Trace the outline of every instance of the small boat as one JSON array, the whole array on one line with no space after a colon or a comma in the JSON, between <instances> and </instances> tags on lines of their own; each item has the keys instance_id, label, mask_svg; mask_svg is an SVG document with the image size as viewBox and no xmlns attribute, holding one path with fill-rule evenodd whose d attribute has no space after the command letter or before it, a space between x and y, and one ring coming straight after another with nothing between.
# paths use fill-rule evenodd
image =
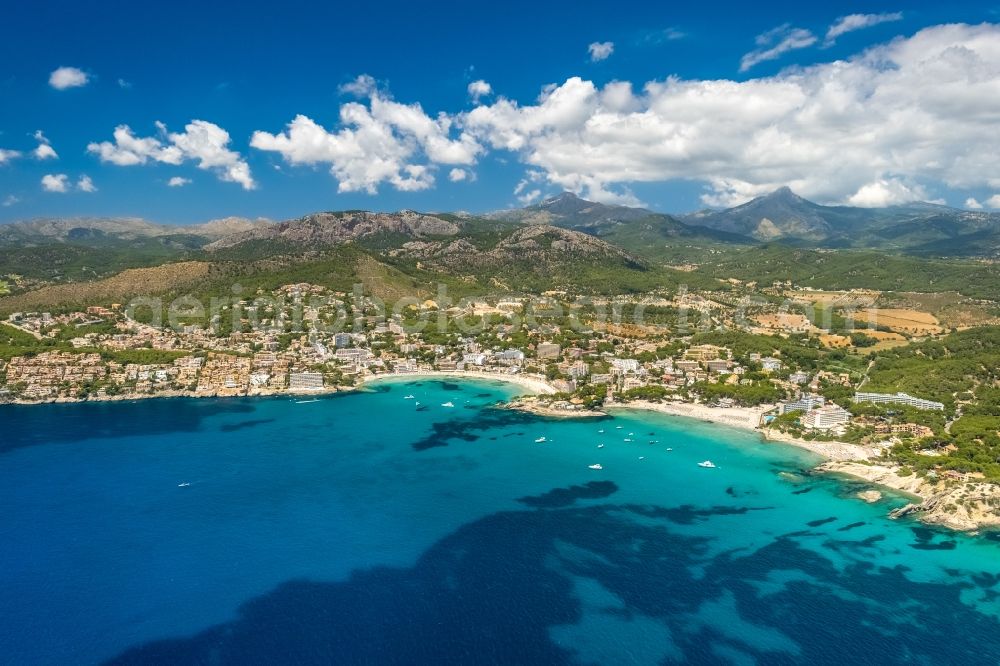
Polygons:
<instances>
[{"instance_id":1,"label":"small boat","mask_svg":"<svg viewBox=\"0 0 1000 666\"><path fill-rule=\"evenodd\" d=\"M408 400L410 399L414 399L415 396L411 394L412 395L408 395L404 396L404 399Z\"/></svg>"},{"instance_id":2,"label":"small boat","mask_svg":"<svg viewBox=\"0 0 1000 666\"><path fill-rule=\"evenodd\" d=\"M634 436L634 434L635 433L631 432L629 433L628 434L629 438L630 437Z\"/></svg>"},{"instance_id":3,"label":"small boat","mask_svg":"<svg viewBox=\"0 0 1000 666\"><path fill-rule=\"evenodd\" d=\"M597 448L604 448L605 445L602 443L597 445Z\"/></svg>"},{"instance_id":4,"label":"small boat","mask_svg":"<svg viewBox=\"0 0 1000 666\"><path fill-rule=\"evenodd\" d=\"M313 399L309 400L299 400L295 401L295 404L307 404L312 403L319 402L319 399Z\"/></svg>"},{"instance_id":5,"label":"small boat","mask_svg":"<svg viewBox=\"0 0 1000 666\"><path fill-rule=\"evenodd\" d=\"M615 427L617 428L615 429L621 429L624 427L620 425Z\"/></svg>"},{"instance_id":6,"label":"small boat","mask_svg":"<svg viewBox=\"0 0 1000 666\"><path fill-rule=\"evenodd\" d=\"M645 456L640 456L639 459L640 461L645 459Z\"/></svg>"},{"instance_id":7,"label":"small boat","mask_svg":"<svg viewBox=\"0 0 1000 666\"><path fill-rule=\"evenodd\" d=\"M189 482L185 482L178 484L178 487L187 487L191 485Z\"/></svg>"},{"instance_id":8,"label":"small boat","mask_svg":"<svg viewBox=\"0 0 1000 666\"><path fill-rule=\"evenodd\" d=\"M441 406L451 408L449 407L454 407L454 403L450 401L444 403L442 403Z\"/></svg>"},{"instance_id":9,"label":"small boat","mask_svg":"<svg viewBox=\"0 0 1000 666\"><path fill-rule=\"evenodd\" d=\"M697 463L699 467L708 468L716 468L716 466L713 462L709 460L705 460L705 461Z\"/></svg>"},{"instance_id":10,"label":"small boat","mask_svg":"<svg viewBox=\"0 0 1000 666\"><path fill-rule=\"evenodd\" d=\"M542 436L535 439L535 443L542 443L546 442L546 437L544 436Z\"/></svg>"},{"instance_id":11,"label":"small boat","mask_svg":"<svg viewBox=\"0 0 1000 666\"><path fill-rule=\"evenodd\" d=\"M600 464L593 464L588 466L589 469L598 470L602 470L603 466Z\"/></svg>"},{"instance_id":12,"label":"small boat","mask_svg":"<svg viewBox=\"0 0 1000 666\"><path fill-rule=\"evenodd\" d=\"M598 434L603 434L605 432L602 428L601 430L598 430Z\"/></svg>"},{"instance_id":13,"label":"small boat","mask_svg":"<svg viewBox=\"0 0 1000 666\"><path fill-rule=\"evenodd\" d=\"M630 442L633 441L629 438L626 438L622 441L626 442Z\"/></svg>"},{"instance_id":14,"label":"small boat","mask_svg":"<svg viewBox=\"0 0 1000 666\"><path fill-rule=\"evenodd\" d=\"M671 447L669 447L665 450L669 451L673 451L673 448Z\"/></svg>"}]
</instances>

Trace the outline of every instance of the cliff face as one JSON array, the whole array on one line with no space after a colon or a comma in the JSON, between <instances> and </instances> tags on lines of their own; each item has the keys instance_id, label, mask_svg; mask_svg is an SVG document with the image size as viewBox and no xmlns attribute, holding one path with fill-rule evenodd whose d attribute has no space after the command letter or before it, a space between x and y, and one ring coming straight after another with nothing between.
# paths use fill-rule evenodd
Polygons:
<instances>
[{"instance_id":1,"label":"cliff face","mask_svg":"<svg viewBox=\"0 0 1000 666\"><path fill-rule=\"evenodd\" d=\"M349 211L338 213L319 213L226 236L206 246L209 251L229 248L253 241L281 241L311 249L333 246L379 234L396 234L414 238L421 238L433 236L452 236L459 232L459 225L449 220L408 211L397 213L381 213L362 211Z\"/></svg>"},{"instance_id":2,"label":"cliff face","mask_svg":"<svg viewBox=\"0 0 1000 666\"><path fill-rule=\"evenodd\" d=\"M545 225L535 225L518 228L490 247L480 248L464 238L451 241L411 241L390 252L392 257L418 259L428 266L441 270L516 263L557 262L561 260L602 259L638 265L639 261L619 248L587 234Z\"/></svg>"}]
</instances>

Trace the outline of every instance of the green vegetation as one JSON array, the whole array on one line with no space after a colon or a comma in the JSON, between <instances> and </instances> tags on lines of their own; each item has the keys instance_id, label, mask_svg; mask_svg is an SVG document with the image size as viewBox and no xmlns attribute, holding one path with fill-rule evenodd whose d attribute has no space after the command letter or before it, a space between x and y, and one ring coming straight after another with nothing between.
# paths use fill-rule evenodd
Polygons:
<instances>
[{"instance_id":1,"label":"green vegetation","mask_svg":"<svg viewBox=\"0 0 1000 666\"><path fill-rule=\"evenodd\" d=\"M867 251L831 250L810 250L774 244L760 247L744 248L727 248L719 250L711 263L705 263L691 274L708 277L731 278L756 282L763 286L788 281L800 286L836 290L860 288L894 291L938 292L953 291L969 297L992 299L1000 292L1000 265L966 260L931 259Z\"/></svg>"},{"instance_id":2,"label":"green vegetation","mask_svg":"<svg viewBox=\"0 0 1000 666\"><path fill-rule=\"evenodd\" d=\"M979 387L990 388L1000 377L1000 327L977 327L939 339L884 351L879 354L870 372L870 381L865 387L866 391L881 392L904 391L920 397L944 402L949 410L954 409L955 395L965 392L976 394Z\"/></svg>"},{"instance_id":3,"label":"green vegetation","mask_svg":"<svg viewBox=\"0 0 1000 666\"><path fill-rule=\"evenodd\" d=\"M769 403L773 403L785 397L785 392L775 385L769 382L757 382L748 385L736 384L728 384L720 382L700 382L692 385L691 390L700 395L705 402L714 402L722 398L730 398L740 405L745 406L754 406Z\"/></svg>"},{"instance_id":4,"label":"green vegetation","mask_svg":"<svg viewBox=\"0 0 1000 666\"><path fill-rule=\"evenodd\" d=\"M172 261L191 258L200 253L199 249L206 239L184 234L177 234L168 236L132 239L128 241L113 239L87 244L69 242L65 243L54 242L35 245L17 245L16 249L9 247L0 247L0 275L15 273L31 279L58 282L70 282L92 280L108 276L129 268L149 267Z\"/></svg>"}]
</instances>

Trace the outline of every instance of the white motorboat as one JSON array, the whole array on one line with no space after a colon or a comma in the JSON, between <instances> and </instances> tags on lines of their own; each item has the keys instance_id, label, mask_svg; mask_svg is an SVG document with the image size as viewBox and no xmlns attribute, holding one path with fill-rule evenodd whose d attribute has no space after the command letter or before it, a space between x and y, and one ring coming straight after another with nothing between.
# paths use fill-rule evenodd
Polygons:
<instances>
[{"instance_id":1,"label":"white motorboat","mask_svg":"<svg viewBox=\"0 0 1000 666\"><path fill-rule=\"evenodd\" d=\"M454 407L454 403L450 401L444 403L442 403L441 406L451 408L449 407Z\"/></svg>"},{"instance_id":2,"label":"white motorboat","mask_svg":"<svg viewBox=\"0 0 1000 666\"><path fill-rule=\"evenodd\" d=\"M600 464L593 464L588 466L589 469L598 470L602 470L603 466Z\"/></svg>"},{"instance_id":3,"label":"white motorboat","mask_svg":"<svg viewBox=\"0 0 1000 666\"><path fill-rule=\"evenodd\" d=\"M535 439L535 443L542 443L546 442L546 437L544 436L542 436Z\"/></svg>"},{"instance_id":4,"label":"white motorboat","mask_svg":"<svg viewBox=\"0 0 1000 666\"><path fill-rule=\"evenodd\" d=\"M697 463L699 467L708 468L716 468L716 466L713 462L709 460L707 460Z\"/></svg>"}]
</instances>

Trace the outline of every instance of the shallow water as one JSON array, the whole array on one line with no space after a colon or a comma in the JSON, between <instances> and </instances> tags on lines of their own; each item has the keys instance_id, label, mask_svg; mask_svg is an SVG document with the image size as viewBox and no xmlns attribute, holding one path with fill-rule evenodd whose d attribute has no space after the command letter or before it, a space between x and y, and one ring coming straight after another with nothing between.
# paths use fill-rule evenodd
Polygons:
<instances>
[{"instance_id":1,"label":"shallow water","mask_svg":"<svg viewBox=\"0 0 1000 666\"><path fill-rule=\"evenodd\" d=\"M810 662L995 663L1000 657L999 544L885 519L896 498L871 506L851 497L861 487L808 473L816 458L788 446L764 443L750 433L663 415L634 413L600 420L549 420L491 407L518 389L486 381L403 381L375 384L372 391L298 403L291 399L157 400L122 403L4 407L0 415L0 652L8 663L445 663L515 663ZM695 465L709 458L716 470Z\"/></svg>"}]
</instances>

